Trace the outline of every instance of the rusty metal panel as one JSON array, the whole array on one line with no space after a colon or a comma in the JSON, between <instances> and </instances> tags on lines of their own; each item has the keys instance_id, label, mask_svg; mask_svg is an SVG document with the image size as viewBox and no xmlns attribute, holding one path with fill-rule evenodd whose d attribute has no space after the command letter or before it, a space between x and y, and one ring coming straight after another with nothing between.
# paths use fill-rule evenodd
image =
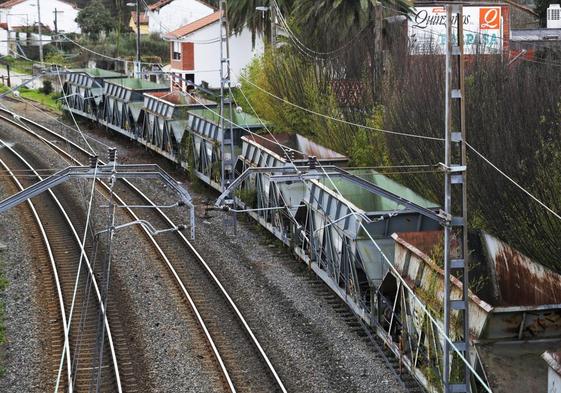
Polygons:
<instances>
[{"instance_id":1,"label":"rusty metal panel","mask_svg":"<svg viewBox=\"0 0 561 393\"><path fill-rule=\"evenodd\" d=\"M415 246L406 241L397 234L391 235L396 243L396 247L394 263L396 269L408 283L422 301L431 307L433 311L439 313L443 308L442 301L444 297L444 271L425 253ZM480 337L486 326L489 315L493 310L492 306L482 300L470 291L468 291L469 304L470 334L475 337ZM413 237L425 249L431 249L431 240L436 247L441 232L429 232L418 233ZM462 282L452 277L451 299L460 299L462 295ZM407 235L411 239L413 235ZM442 317L437 315L438 319ZM457 313L455 310L452 314Z\"/></svg>"},{"instance_id":2,"label":"rusty metal panel","mask_svg":"<svg viewBox=\"0 0 561 393\"><path fill-rule=\"evenodd\" d=\"M285 163L291 161L300 165L307 162L309 156L315 156L320 163L327 164L343 164L348 162L348 157L320 145L298 134L288 133L282 133L271 136L267 135L261 136L253 134L242 137L245 142L252 144L276 158L280 161Z\"/></svg>"},{"instance_id":3,"label":"rusty metal panel","mask_svg":"<svg viewBox=\"0 0 561 393\"><path fill-rule=\"evenodd\" d=\"M483 242L489 259L495 271L495 283L499 297L496 306L537 306L547 304L561 304L561 275L554 272L538 264L505 243L487 234L483 234Z\"/></svg>"}]
</instances>

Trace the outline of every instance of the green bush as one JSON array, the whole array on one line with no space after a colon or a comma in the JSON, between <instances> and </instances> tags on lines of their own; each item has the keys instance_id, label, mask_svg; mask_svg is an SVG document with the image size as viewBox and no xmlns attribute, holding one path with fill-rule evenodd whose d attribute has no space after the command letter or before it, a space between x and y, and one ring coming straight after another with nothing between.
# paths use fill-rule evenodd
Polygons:
<instances>
[{"instance_id":1,"label":"green bush","mask_svg":"<svg viewBox=\"0 0 561 393\"><path fill-rule=\"evenodd\" d=\"M43 80L43 85L40 89L39 87L39 92L46 95L50 95L54 90L52 83L50 80Z\"/></svg>"}]
</instances>

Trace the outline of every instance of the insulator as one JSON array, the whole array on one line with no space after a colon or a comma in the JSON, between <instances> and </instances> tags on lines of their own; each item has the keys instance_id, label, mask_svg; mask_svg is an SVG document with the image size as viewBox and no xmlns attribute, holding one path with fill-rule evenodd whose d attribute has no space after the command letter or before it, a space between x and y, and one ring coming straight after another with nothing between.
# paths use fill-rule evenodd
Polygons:
<instances>
[{"instance_id":1,"label":"insulator","mask_svg":"<svg viewBox=\"0 0 561 393\"><path fill-rule=\"evenodd\" d=\"M90 156L89 159L89 163L91 168L95 168L97 164L98 158L98 156Z\"/></svg>"},{"instance_id":2,"label":"insulator","mask_svg":"<svg viewBox=\"0 0 561 393\"><path fill-rule=\"evenodd\" d=\"M317 157L315 156L309 156L308 159L308 165L310 169L316 169L317 161Z\"/></svg>"},{"instance_id":3,"label":"insulator","mask_svg":"<svg viewBox=\"0 0 561 393\"><path fill-rule=\"evenodd\" d=\"M115 162L116 160L116 148L109 148L108 151L108 158L109 162Z\"/></svg>"}]
</instances>

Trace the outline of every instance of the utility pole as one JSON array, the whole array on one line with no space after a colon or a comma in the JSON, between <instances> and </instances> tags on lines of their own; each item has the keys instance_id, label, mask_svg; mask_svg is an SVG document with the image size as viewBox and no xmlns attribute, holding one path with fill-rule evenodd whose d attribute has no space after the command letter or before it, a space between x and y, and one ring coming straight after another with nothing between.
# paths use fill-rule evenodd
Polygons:
<instances>
[{"instance_id":1,"label":"utility pole","mask_svg":"<svg viewBox=\"0 0 561 393\"><path fill-rule=\"evenodd\" d=\"M221 152L221 177L220 182L222 192L226 187L228 182L232 181L234 176L235 155L234 151L233 118L233 112L231 96L231 77L229 47L229 27L227 15L227 0L220 0L219 6L220 16L220 127L222 131ZM227 115L229 119L229 123L227 126L225 119Z\"/></svg>"},{"instance_id":2,"label":"utility pole","mask_svg":"<svg viewBox=\"0 0 561 393\"><path fill-rule=\"evenodd\" d=\"M468 308L469 304L468 293L469 284L468 275L469 267L468 258L467 193L466 127L465 118L463 8L461 4L448 4L447 9L447 39L445 69L445 191L444 209L449 221L444 230L444 332L448 338L459 337L454 345L469 363L469 319ZM454 349L445 338L443 356L443 374L444 392L470 392L470 369L462 362L462 372L457 376L458 380L451 381L451 355ZM462 283L462 294L460 299L451 299L452 276ZM456 312L454 318L461 322L453 326L459 326L457 333L450 330L452 312ZM457 25L455 31L458 42L454 42L453 19ZM453 74L454 69L458 71L455 78Z\"/></svg>"},{"instance_id":3,"label":"utility pole","mask_svg":"<svg viewBox=\"0 0 561 393\"><path fill-rule=\"evenodd\" d=\"M39 44L39 48L40 62L42 65L44 60L43 57L43 45L42 32L41 17L40 4L40 0L37 0L38 20L38 24Z\"/></svg>"},{"instance_id":4,"label":"utility pole","mask_svg":"<svg viewBox=\"0 0 561 393\"><path fill-rule=\"evenodd\" d=\"M56 7L54 11L53 10L54 16L54 22L55 34L55 38L58 42L58 14L61 13L61 14L65 12L63 11L58 11L58 10ZM59 46L58 44L57 46Z\"/></svg>"},{"instance_id":5,"label":"utility pole","mask_svg":"<svg viewBox=\"0 0 561 393\"><path fill-rule=\"evenodd\" d=\"M277 4L275 0L270 0L270 7L269 5L270 12L271 44L271 48L274 49L276 45L276 34L277 36L276 27L276 4Z\"/></svg>"},{"instance_id":6,"label":"utility pole","mask_svg":"<svg viewBox=\"0 0 561 393\"><path fill-rule=\"evenodd\" d=\"M58 35L58 22L57 18L58 12L56 8L55 9L53 12L54 14L54 21L55 35Z\"/></svg>"},{"instance_id":7,"label":"utility pole","mask_svg":"<svg viewBox=\"0 0 561 393\"><path fill-rule=\"evenodd\" d=\"M140 56L141 58L140 49L140 38L141 40L140 33L140 0L136 0L136 25L137 29L136 40L136 51L135 76L140 79L141 77L141 63Z\"/></svg>"}]
</instances>

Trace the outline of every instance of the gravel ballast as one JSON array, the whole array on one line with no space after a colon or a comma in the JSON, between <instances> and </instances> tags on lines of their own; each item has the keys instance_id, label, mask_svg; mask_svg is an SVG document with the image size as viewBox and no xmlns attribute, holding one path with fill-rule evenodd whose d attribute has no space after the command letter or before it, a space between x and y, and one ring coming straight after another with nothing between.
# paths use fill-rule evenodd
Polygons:
<instances>
[{"instance_id":1,"label":"gravel ballast","mask_svg":"<svg viewBox=\"0 0 561 393\"><path fill-rule=\"evenodd\" d=\"M236 234L229 228L224 226L224 212L211 212L209 218L204 211L207 201L212 201L218 195L204 187L187 185L197 207L197 238L194 244L220 279L248 321L289 390L295 392L403 392L394 374L374 350L344 321L335 307L331 306L312 284L316 279L303 263L294 259L285 248L251 220L240 220ZM202 372L206 364L204 347L191 345L191 333L195 328L183 310L184 306L169 289L170 284L165 271L146 257L153 253L135 229L118 235L115 240L115 280L126 294L132 326L135 332L133 342L144 351L144 359L147 372L147 391L191 391L204 392L205 387L212 386L213 377ZM101 130L92 129L87 132L106 143L117 147L119 160L126 163L156 162L182 182L188 181L182 171L174 171L175 165L126 139L108 134ZM174 198L153 184L143 181L140 185L165 202L175 202ZM63 130L60 125L35 112L27 111L26 115L56 130ZM184 223L186 219L183 211L181 217L174 217L177 223ZM104 157L106 152L100 149L99 156ZM161 316L161 321L157 323L155 315ZM196 385L203 374L203 381Z\"/></svg>"},{"instance_id":2,"label":"gravel ballast","mask_svg":"<svg viewBox=\"0 0 561 393\"><path fill-rule=\"evenodd\" d=\"M0 215L0 241L7 247L0 252L0 268L4 277L7 281L7 286L1 295L1 299L5 306L4 322L6 342L0 349L0 355L3 359L4 376L0 380L0 392L45 392L46 388L44 377L47 365L42 360L48 347L41 330L41 308L38 302L40 295L41 281L39 277L41 266L37 266L27 239L20 224L22 216L19 209L13 209ZM5 180L0 183L0 194L2 198L6 197L11 190L5 188Z\"/></svg>"}]
</instances>

